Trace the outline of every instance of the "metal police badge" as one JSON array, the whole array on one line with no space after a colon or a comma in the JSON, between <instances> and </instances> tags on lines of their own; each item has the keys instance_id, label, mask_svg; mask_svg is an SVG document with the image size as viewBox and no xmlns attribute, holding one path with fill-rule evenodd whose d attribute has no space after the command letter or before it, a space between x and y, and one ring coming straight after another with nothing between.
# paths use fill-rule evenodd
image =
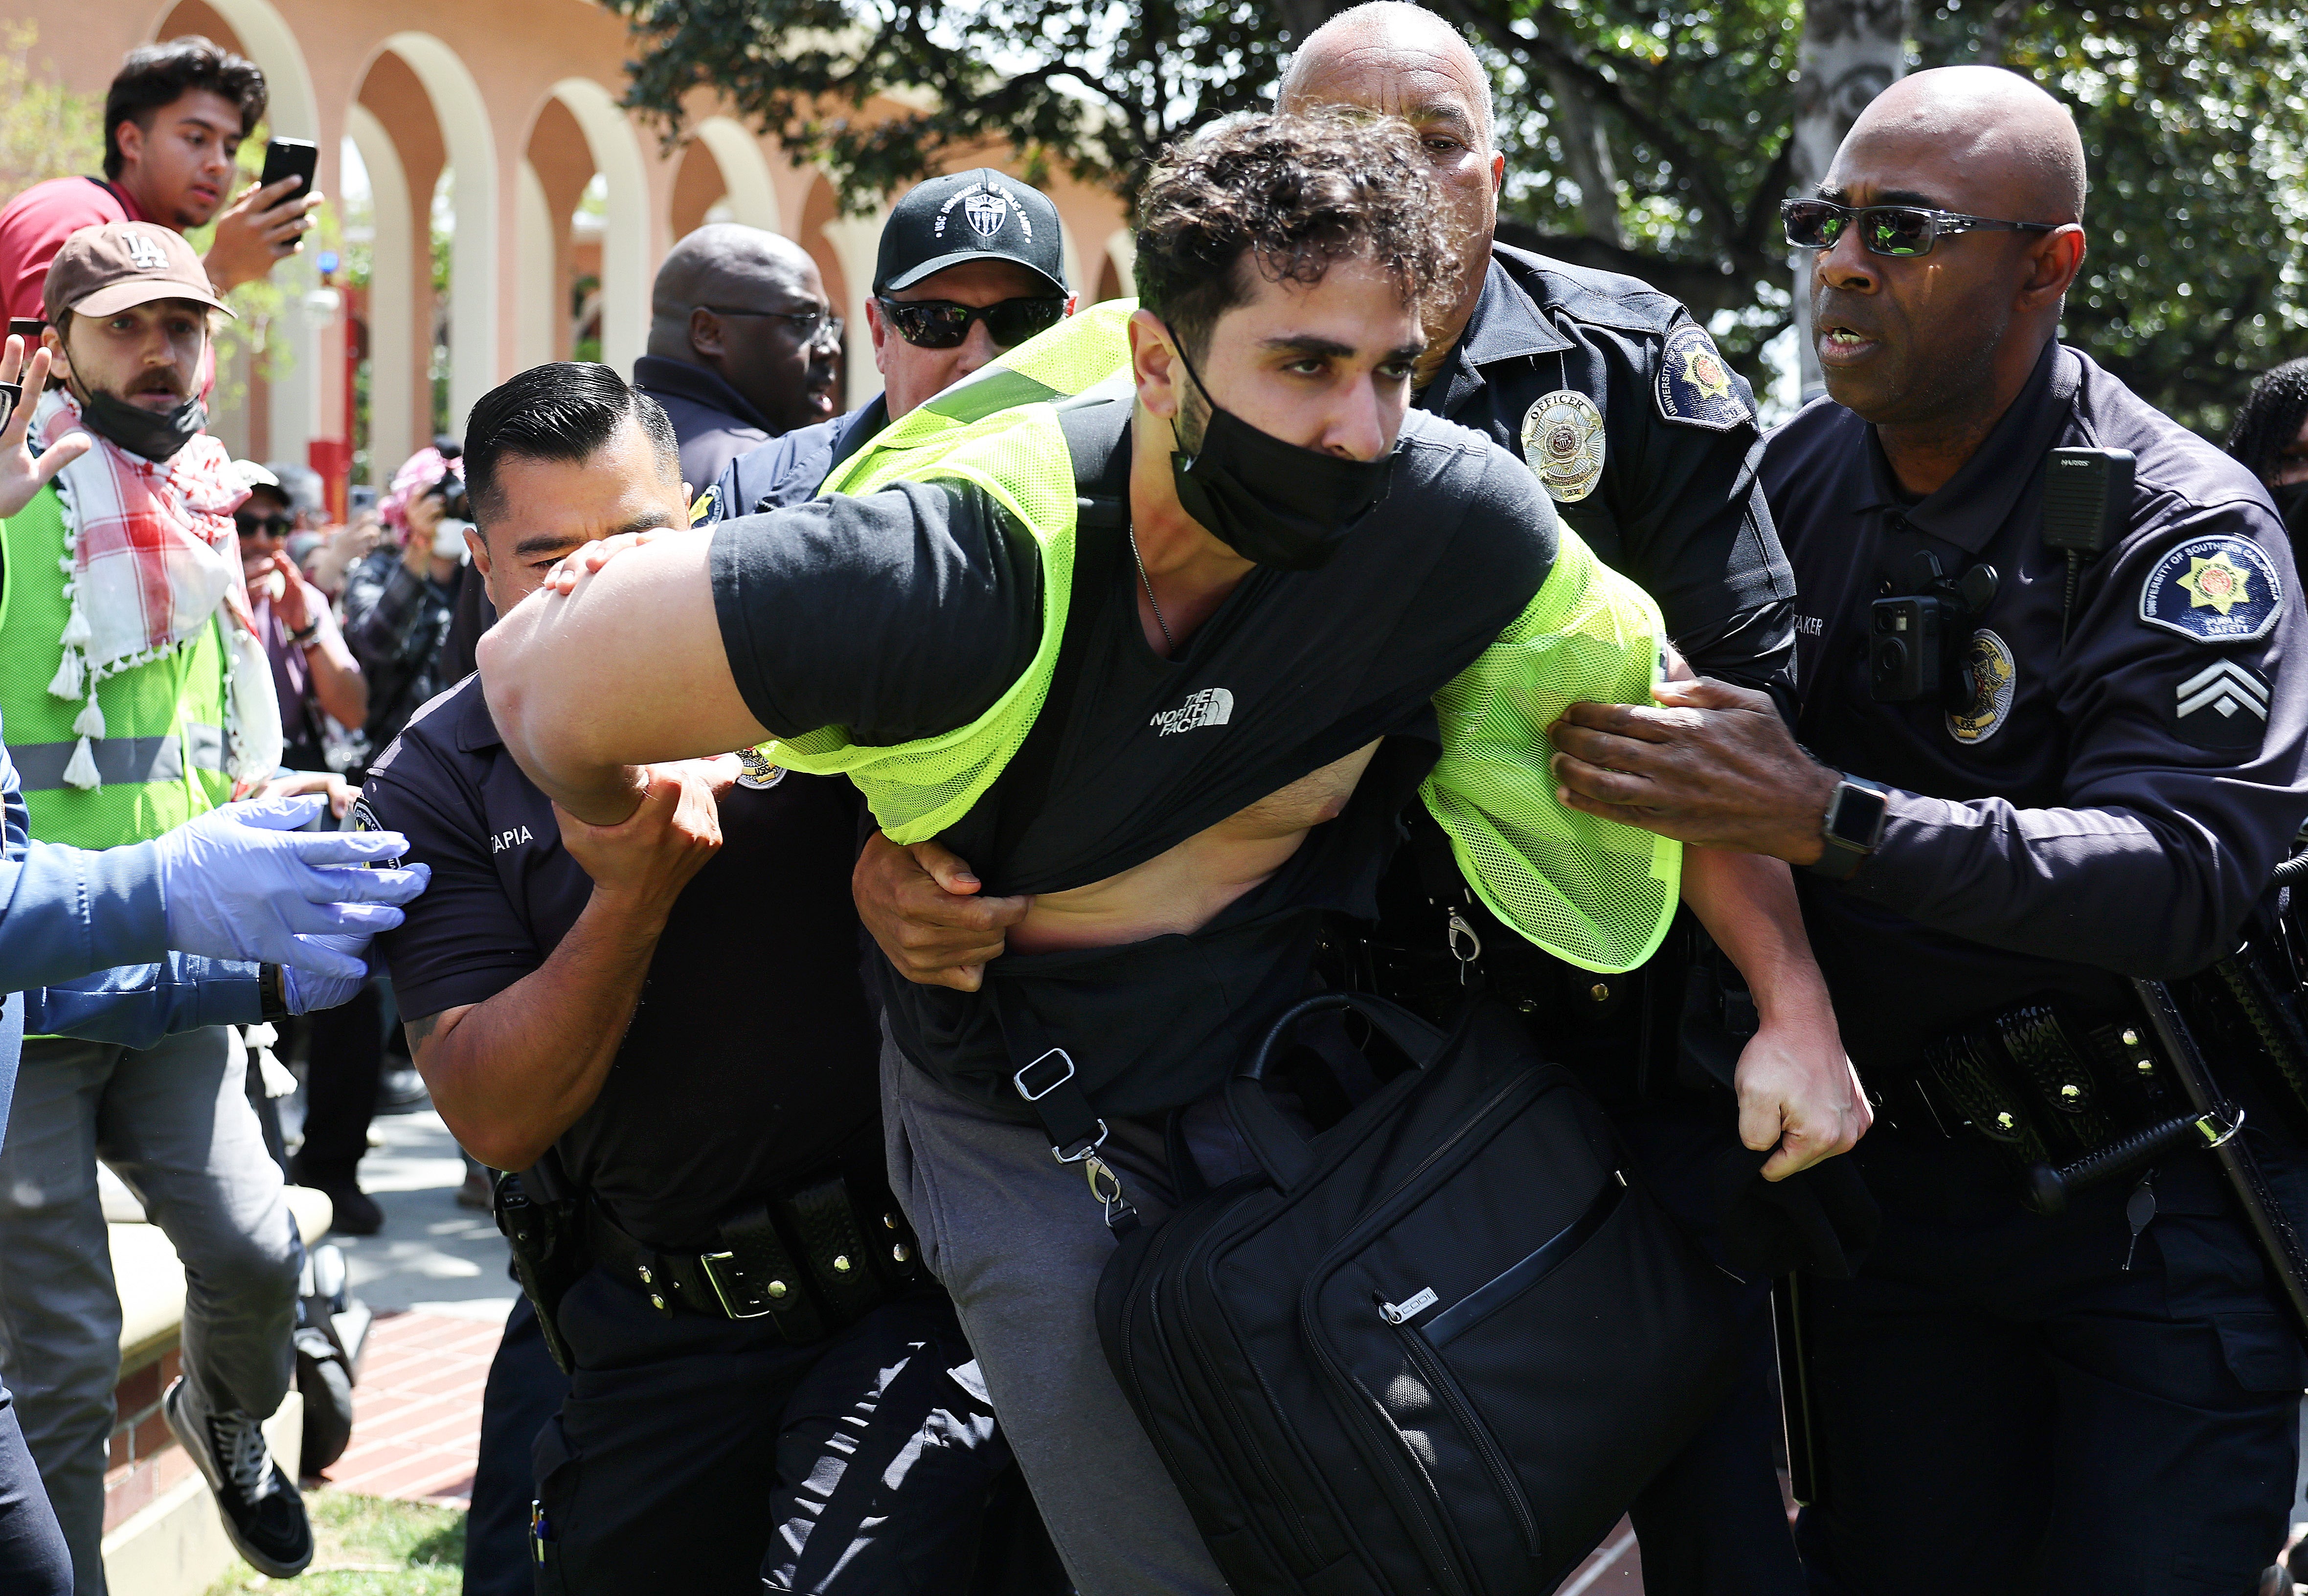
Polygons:
<instances>
[{"instance_id":1,"label":"metal police badge","mask_svg":"<svg viewBox=\"0 0 2308 1596\"><path fill-rule=\"evenodd\" d=\"M2281 605L2280 581L2266 553L2251 540L2232 536L2216 536L2192 538L2174 547L2151 569L2142 586L2139 614L2143 622L2201 642L2219 644L2259 639L2268 635L2277 622Z\"/></svg>"},{"instance_id":2,"label":"metal police badge","mask_svg":"<svg viewBox=\"0 0 2308 1596\"><path fill-rule=\"evenodd\" d=\"M1703 328L1687 322L1671 332L1664 348L1655 387L1658 408L1667 422L1725 433L1753 422L1753 416L1732 373Z\"/></svg>"},{"instance_id":3,"label":"metal police badge","mask_svg":"<svg viewBox=\"0 0 2308 1596\"><path fill-rule=\"evenodd\" d=\"M787 774L786 769L771 762L760 747L739 750L736 755L740 764L740 773L736 781L738 786L753 790L767 790L779 785Z\"/></svg>"},{"instance_id":4,"label":"metal police badge","mask_svg":"<svg viewBox=\"0 0 2308 1596\"><path fill-rule=\"evenodd\" d=\"M1603 416L1591 398L1583 392L1565 388L1548 394L1531 404L1521 425L1520 439L1526 462L1556 502L1580 502L1590 494L1598 482L1605 458L1606 443Z\"/></svg>"},{"instance_id":5,"label":"metal police badge","mask_svg":"<svg viewBox=\"0 0 2308 1596\"><path fill-rule=\"evenodd\" d=\"M2016 685L2016 665L2010 647L1993 630L1976 630L1966 648L1964 667L1970 689L1970 698L1963 708L1947 713L1947 730L1957 742L1973 746L1991 739L2008 721Z\"/></svg>"}]
</instances>

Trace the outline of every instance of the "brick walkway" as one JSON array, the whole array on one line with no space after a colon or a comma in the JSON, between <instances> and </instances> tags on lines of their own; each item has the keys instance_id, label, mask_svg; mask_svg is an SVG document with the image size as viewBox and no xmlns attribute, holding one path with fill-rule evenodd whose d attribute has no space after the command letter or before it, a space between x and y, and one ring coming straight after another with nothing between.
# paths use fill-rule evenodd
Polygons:
<instances>
[{"instance_id":1,"label":"brick walkway","mask_svg":"<svg viewBox=\"0 0 2308 1596\"><path fill-rule=\"evenodd\" d=\"M468 1506L478 1448L481 1405L488 1365L501 1335L500 1325L421 1311L381 1313L374 1326L355 1395L356 1418L351 1445L323 1477L329 1485L341 1490L461 1507Z\"/></svg>"}]
</instances>

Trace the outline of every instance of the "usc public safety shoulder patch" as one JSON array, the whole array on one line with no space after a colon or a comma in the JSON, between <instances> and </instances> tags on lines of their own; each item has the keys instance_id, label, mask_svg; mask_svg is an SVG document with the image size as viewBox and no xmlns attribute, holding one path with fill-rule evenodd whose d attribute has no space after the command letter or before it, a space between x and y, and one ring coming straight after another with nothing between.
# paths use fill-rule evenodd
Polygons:
<instances>
[{"instance_id":1,"label":"usc public safety shoulder patch","mask_svg":"<svg viewBox=\"0 0 2308 1596\"><path fill-rule=\"evenodd\" d=\"M1663 350L1654 391L1662 417L1670 423L1725 433L1753 422L1753 415L1739 393L1734 375L1703 328L1688 322L1671 331Z\"/></svg>"},{"instance_id":2,"label":"usc public safety shoulder patch","mask_svg":"<svg viewBox=\"0 0 2308 1596\"><path fill-rule=\"evenodd\" d=\"M2138 615L2144 623L2204 643L2221 644L2260 639L2274 629L2281 608L2281 583L2266 553L2250 540L2227 535L2192 538L2173 547L2150 569L2142 585Z\"/></svg>"}]
</instances>

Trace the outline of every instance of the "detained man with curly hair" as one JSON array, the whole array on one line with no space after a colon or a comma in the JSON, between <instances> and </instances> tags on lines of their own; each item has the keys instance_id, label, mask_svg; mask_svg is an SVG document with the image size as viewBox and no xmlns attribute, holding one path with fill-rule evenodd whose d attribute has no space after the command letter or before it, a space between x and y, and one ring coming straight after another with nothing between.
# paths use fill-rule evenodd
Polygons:
<instances>
[{"instance_id":1,"label":"detained man with curly hair","mask_svg":"<svg viewBox=\"0 0 2308 1596\"><path fill-rule=\"evenodd\" d=\"M1227 122L1162 158L1141 199L1138 311L1089 311L1006 356L976 381L1021 405L937 431L971 389L933 399L810 503L591 557L510 613L481 647L480 672L505 745L541 787L585 822L615 825L634 811L659 762L779 739L778 761L852 774L896 841L934 833L1002 892L1035 896L978 991L910 983L874 959L887 1030L882 1064L892 1183L960 1311L995 1406L1082 1596L1215 1596L1226 1587L1099 1350L1092 1295L1115 1244L1078 1169L1054 1160L1049 1103L1070 1097L1105 1182L1151 1219L1175 1206L1164 1134L1170 1119L1213 1183L1251 1167L1219 1105L1220 1086L1266 1025L1309 988L1324 914L1369 914L1399 813L1442 742L1432 697L1494 647L1560 567L1645 615L1650 609L1562 529L1530 472L1485 438L1409 408L1424 314L1456 287L1441 202L1408 128L1394 123L1256 116ZM1685 894L1754 980L1815 983L1783 867L1692 857ZM1050 377L1102 328L1113 358L1086 388ZM1073 1061L1064 1083L1029 1070L1057 1047ZM1832 1027L1790 1044L1834 1048Z\"/></svg>"}]
</instances>

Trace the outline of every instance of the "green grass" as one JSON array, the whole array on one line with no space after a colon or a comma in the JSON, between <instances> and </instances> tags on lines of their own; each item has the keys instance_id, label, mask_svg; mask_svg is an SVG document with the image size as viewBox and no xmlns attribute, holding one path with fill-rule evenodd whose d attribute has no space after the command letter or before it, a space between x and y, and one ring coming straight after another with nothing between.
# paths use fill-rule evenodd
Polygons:
<instances>
[{"instance_id":1,"label":"green grass","mask_svg":"<svg viewBox=\"0 0 2308 1596\"><path fill-rule=\"evenodd\" d=\"M461 1587L466 1514L451 1509L328 1490L307 1492L306 1502L315 1532L316 1554L311 1567L294 1585L302 1596L456 1596ZM209 1589L206 1596L233 1596L288 1588L237 1562L233 1571Z\"/></svg>"}]
</instances>

